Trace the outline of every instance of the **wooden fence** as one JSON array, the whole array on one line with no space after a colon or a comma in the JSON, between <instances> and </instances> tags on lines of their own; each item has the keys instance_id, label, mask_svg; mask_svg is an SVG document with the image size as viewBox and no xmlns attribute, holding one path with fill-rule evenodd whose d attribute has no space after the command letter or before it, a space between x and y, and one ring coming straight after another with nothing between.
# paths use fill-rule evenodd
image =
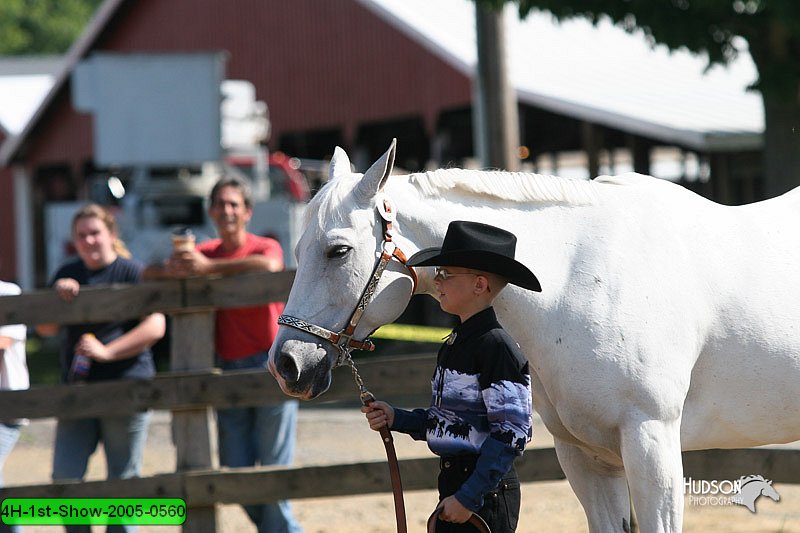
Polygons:
<instances>
[{"instance_id":1,"label":"wooden fence","mask_svg":"<svg viewBox=\"0 0 800 533\"><path fill-rule=\"evenodd\" d=\"M158 310L171 315L170 371L150 380L126 380L67 386L35 387L27 391L0 391L0 412L3 418L81 417L131 413L147 409L171 410L177 458L177 472L136 479L6 487L0 490L0 500L11 497L60 498L128 497L143 498L175 497L185 499L189 510L183 531L217 531L216 503L258 504L277 500L390 492L388 470L384 461L324 466L220 469L217 462L216 433L211 408L256 405L285 399L272 377L265 370L223 373L213 368L213 310L219 308L251 305L272 301L285 301L293 278L293 272L266 274L249 274L224 278L196 278L84 289L72 303L63 302L53 291L32 291L19 296L0 297L0 323L49 323L72 324L138 317ZM800 483L800 452L792 449L713 450L684 453L685 475L698 479L737 479L741 475L757 473L781 483ZM418 393L428 395L433 356L405 358L380 358L359 363L359 371L366 383L383 397ZM565 479L553 449L531 449L518 462L518 473L523 482ZM435 489L436 458L400 461L405 490ZM358 395L348 369L338 369L331 388L318 402L354 401Z\"/></svg>"}]
</instances>

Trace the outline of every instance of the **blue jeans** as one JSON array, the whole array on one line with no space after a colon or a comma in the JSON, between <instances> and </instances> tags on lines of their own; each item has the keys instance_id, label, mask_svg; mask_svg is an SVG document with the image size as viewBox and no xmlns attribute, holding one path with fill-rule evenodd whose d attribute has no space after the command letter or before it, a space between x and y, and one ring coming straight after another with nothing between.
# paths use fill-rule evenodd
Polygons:
<instances>
[{"instance_id":1,"label":"blue jeans","mask_svg":"<svg viewBox=\"0 0 800 533\"><path fill-rule=\"evenodd\" d=\"M67 419L58 421L56 432L52 476L54 481L69 480L81 480L85 475L89 459L96 449L99 442L103 442L107 465L108 479L125 479L140 476L143 449L147 435L150 413L144 412L128 416L114 416L85 419ZM106 532L123 531L129 533L137 531L137 526L108 526ZM90 526L66 526L67 532L90 532Z\"/></svg>"},{"instance_id":2,"label":"blue jeans","mask_svg":"<svg viewBox=\"0 0 800 533\"><path fill-rule=\"evenodd\" d=\"M17 424L9 424L0 422L0 487L4 486L2 473L5 461L13 449L18 439L20 432L20 426ZM18 533L22 532L21 526L9 526L2 523L0 519L0 533Z\"/></svg>"},{"instance_id":3,"label":"blue jeans","mask_svg":"<svg viewBox=\"0 0 800 533\"><path fill-rule=\"evenodd\" d=\"M220 461L222 466L235 467L245 467L259 465L288 465L293 462L296 439L296 430L298 407L298 400L290 400L274 405L264 405L239 408L219 409L217 413ZM284 500L269 504L244 506L246 511L261 533L301 533L302 529L292 515L289 502ZM218 365L224 370L265 369L269 352L265 351L245 358L230 361L218 360Z\"/></svg>"}]
</instances>

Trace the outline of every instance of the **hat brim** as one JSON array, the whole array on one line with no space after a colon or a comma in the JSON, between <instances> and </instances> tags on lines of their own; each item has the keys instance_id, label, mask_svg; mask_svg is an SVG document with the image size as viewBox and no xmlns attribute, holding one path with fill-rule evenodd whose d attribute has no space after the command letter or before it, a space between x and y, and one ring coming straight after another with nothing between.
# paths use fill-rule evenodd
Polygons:
<instances>
[{"instance_id":1,"label":"hat brim","mask_svg":"<svg viewBox=\"0 0 800 533\"><path fill-rule=\"evenodd\" d=\"M535 292L541 292L541 286L536 276L523 264L504 255L486 251L468 251L462 250L441 252L441 247L434 247L421 250L409 258L407 262L407 266L455 266L473 269L496 274L503 277L510 283Z\"/></svg>"}]
</instances>

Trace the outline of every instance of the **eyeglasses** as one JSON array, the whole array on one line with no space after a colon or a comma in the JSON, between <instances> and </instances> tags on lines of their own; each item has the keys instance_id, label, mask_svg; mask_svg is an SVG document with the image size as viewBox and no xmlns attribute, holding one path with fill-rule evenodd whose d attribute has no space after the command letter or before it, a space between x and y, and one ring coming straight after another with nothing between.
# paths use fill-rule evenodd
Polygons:
<instances>
[{"instance_id":1,"label":"eyeglasses","mask_svg":"<svg viewBox=\"0 0 800 533\"><path fill-rule=\"evenodd\" d=\"M435 271L434 279L444 281L452 277L458 276L469 275L476 276L479 274L471 273L451 273L447 271L447 270L443 268L437 267Z\"/></svg>"}]
</instances>

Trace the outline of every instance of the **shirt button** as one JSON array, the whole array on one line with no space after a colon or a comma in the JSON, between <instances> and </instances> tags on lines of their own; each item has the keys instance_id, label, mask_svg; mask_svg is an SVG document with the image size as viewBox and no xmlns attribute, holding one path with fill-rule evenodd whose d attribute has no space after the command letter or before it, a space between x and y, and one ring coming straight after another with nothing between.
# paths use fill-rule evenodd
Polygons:
<instances>
[{"instance_id":1,"label":"shirt button","mask_svg":"<svg viewBox=\"0 0 800 533\"><path fill-rule=\"evenodd\" d=\"M449 461L445 461L444 464L444 468L450 468L451 465Z\"/></svg>"}]
</instances>

